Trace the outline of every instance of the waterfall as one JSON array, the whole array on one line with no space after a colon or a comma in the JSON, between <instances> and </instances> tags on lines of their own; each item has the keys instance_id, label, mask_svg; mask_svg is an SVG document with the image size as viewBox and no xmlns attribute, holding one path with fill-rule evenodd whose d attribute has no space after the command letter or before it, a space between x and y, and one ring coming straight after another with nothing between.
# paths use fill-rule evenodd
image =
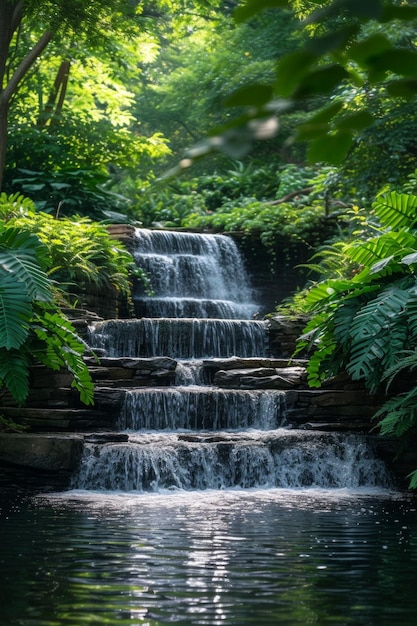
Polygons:
<instances>
[{"instance_id":1,"label":"waterfall","mask_svg":"<svg viewBox=\"0 0 417 626\"><path fill-rule=\"evenodd\" d=\"M90 343L93 348L104 349L107 355L113 357L122 356L147 357L172 355L176 358L182 359L219 357L224 358L232 356L250 357L255 356L268 356L267 331L268 323L263 321L247 320L229 320L217 319L213 320L197 319L144 318L136 320L111 320L97 323L91 328Z\"/></svg>"},{"instance_id":2,"label":"waterfall","mask_svg":"<svg viewBox=\"0 0 417 626\"><path fill-rule=\"evenodd\" d=\"M223 430L255 428L269 430L277 428L285 418L285 393L280 391L230 390L207 388L176 387L167 389L162 394L160 389L145 389L129 390L126 394L119 422L119 428L133 430L175 430L184 429Z\"/></svg>"},{"instance_id":3,"label":"waterfall","mask_svg":"<svg viewBox=\"0 0 417 626\"><path fill-rule=\"evenodd\" d=\"M253 295L241 257L235 244L229 237L218 235L209 235L140 229L135 231L135 248L133 253L136 263L149 275L153 296L145 296L136 289L133 294L136 314L140 317L148 317L246 319L251 319L258 309L257 304L253 302Z\"/></svg>"},{"instance_id":4,"label":"waterfall","mask_svg":"<svg viewBox=\"0 0 417 626\"><path fill-rule=\"evenodd\" d=\"M365 436L310 431L286 428L287 400L285 391L269 389L223 389L216 386L206 368L245 367L243 359L268 359L268 322L251 319L257 310L241 258L232 240L226 236L156 231L137 229L135 236L135 260L150 275L154 296L147 296L136 289L133 295L138 319L102 321L91 327L90 344L111 357L170 357L178 362L174 386L126 388L117 427L126 433L127 441L107 444L87 443L78 473L73 478L73 487L86 489L138 491L272 487L298 488L317 487L328 489L388 486L389 477L382 462L375 457Z\"/></svg>"},{"instance_id":5,"label":"waterfall","mask_svg":"<svg viewBox=\"0 0 417 626\"><path fill-rule=\"evenodd\" d=\"M178 435L143 435L125 444L112 444L104 447L90 444L86 448L80 474L74 478L74 486L81 486L85 489L102 489L132 491L157 491L163 489L211 489L268 487L299 488L311 487L330 488L355 488L388 484L389 478L382 462L374 457L373 453L362 437L355 435L323 434L279 429L272 433L254 432L252 436L230 437L220 441L212 441L209 437L204 441L182 441Z\"/></svg>"}]
</instances>

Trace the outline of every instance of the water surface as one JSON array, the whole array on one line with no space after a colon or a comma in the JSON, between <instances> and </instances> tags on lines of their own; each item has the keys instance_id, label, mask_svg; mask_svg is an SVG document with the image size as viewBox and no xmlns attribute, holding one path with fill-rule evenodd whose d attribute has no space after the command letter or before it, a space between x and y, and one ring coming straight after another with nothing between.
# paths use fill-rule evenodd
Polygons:
<instances>
[{"instance_id":1,"label":"water surface","mask_svg":"<svg viewBox=\"0 0 417 626\"><path fill-rule=\"evenodd\" d=\"M141 625L175 624L234 625L314 624L395 626L416 624L415 584L417 568L417 520L415 503L410 497L381 490L302 490L268 489L143 494L74 492L34 499L28 503L4 507L1 521L0 592L2 626L42 626L100 624Z\"/></svg>"}]
</instances>

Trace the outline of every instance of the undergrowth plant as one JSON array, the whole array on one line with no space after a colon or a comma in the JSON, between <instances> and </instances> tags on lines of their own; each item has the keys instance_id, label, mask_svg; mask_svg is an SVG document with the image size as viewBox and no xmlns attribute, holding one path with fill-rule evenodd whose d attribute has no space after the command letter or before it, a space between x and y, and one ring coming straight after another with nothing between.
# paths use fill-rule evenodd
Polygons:
<instances>
[{"instance_id":1,"label":"undergrowth plant","mask_svg":"<svg viewBox=\"0 0 417 626\"><path fill-rule=\"evenodd\" d=\"M55 301L51 281L47 275L50 259L47 248L34 233L0 223L0 388L4 385L19 404L23 404L29 394L29 369L32 364L41 363L54 370L67 369L73 375L72 386L79 390L81 401L88 405L93 402L93 383L83 359L85 347L72 325L60 310Z\"/></svg>"},{"instance_id":2,"label":"undergrowth plant","mask_svg":"<svg viewBox=\"0 0 417 626\"><path fill-rule=\"evenodd\" d=\"M88 288L93 285L100 289L113 289L127 297L130 292L130 278L136 272L132 256L127 251L120 242L110 237L105 224L95 222L86 217L75 216L68 218L57 219L47 213L35 211L34 205L30 200L16 194L8 197L3 193L0 197L0 218L7 222L8 226L24 229L37 235L47 248L50 260L47 270L48 275L59 288L64 300L69 304L77 298L80 288Z\"/></svg>"},{"instance_id":3,"label":"undergrowth plant","mask_svg":"<svg viewBox=\"0 0 417 626\"><path fill-rule=\"evenodd\" d=\"M353 380L362 380L371 393L385 388L400 378L407 383L405 391L393 394L375 415L380 431L383 435L395 435L403 439L417 434L417 386L413 372L417 364L417 196L391 191L377 197L372 206L372 228L375 229L375 217L379 223L379 230L371 236L359 238L345 243L341 242L333 249L338 259L338 270L311 288L306 295L304 304L311 317L299 341L298 350L315 347L308 366L309 385L319 387L324 380L342 371L347 371ZM411 474L410 486L417 487L417 470Z\"/></svg>"}]
</instances>

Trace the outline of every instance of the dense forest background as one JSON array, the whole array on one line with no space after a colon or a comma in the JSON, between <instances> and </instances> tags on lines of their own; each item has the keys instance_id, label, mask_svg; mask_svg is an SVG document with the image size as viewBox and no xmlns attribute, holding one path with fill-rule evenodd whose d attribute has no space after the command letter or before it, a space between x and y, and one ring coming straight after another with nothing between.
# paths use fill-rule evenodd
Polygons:
<instances>
[{"instance_id":1,"label":"dense forest background","mask_svg":"<svg viewBox=\"0 0 417 626\"><path fill-rule=\"evenodd\" d=\"M309 315L310 320L299 345L314 351L309 366L309 384L319 386L324 379L343 370L375 392L406 373L410 384L390 398L378 414L382 433L398 435L404 442L415 435L417 390L412 374L417 363L417 227L417 154L415 97L417 93L417 7L415 2L338 0L321 2L305 0L190 0L120 1L0 0L0 328L0 382L22 403L28 392L28 368L34 360L55 368L68 367L85 403L93 400L93 388L82 359L83 347L61 309L76 304L80 284L94 283L128 293L132 270L130 255L108 236L105 223L127 221L147 227L180 227L239 233L263 248L274 269L277 259L289 268L297 262L300 245L310 259L310 283L280 310Z\"/></svg>"}]
</instances>

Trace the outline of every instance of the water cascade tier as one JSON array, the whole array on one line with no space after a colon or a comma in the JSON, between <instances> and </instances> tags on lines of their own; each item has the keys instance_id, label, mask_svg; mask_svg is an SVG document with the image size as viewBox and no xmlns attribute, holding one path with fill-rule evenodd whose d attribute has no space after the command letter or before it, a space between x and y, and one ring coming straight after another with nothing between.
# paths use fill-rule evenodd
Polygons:
<instances>
[{"instance_id":1,"label":"water cascade tier","mask_svg":"<svg viewBox=\"0 0 417 626\"><path fill-rule=\"evenodd\" d=\"M142 318L133 320L110 320L96 324L92 330L90 342L94 348L104 349L107 355L113 357L127 356L148 357L173 355L179 359L193 359L218 357L225 358L238 355L242 357L267 356L268 349L267 334L267 323L263 321L247 320L199 319Z\"/></svg>"},{"instance_id":2,"label":"water cascade tier","mask_svg":"<svg viewBox=\"0 0 417 626\"><path fill-rule=\"evenodd\" d=\"M155 491L171 489L212 489L268 487L298 488L303 487L340 488L353 488L381 485L387 478L383 463L375 458L371 449L360 436L279 429L272 431L255 431L236 434L220 433L216 436L200 432L198 435L143 433L130 437L130 442L102 446L89 444L85 451L82 467L73 484L86 489L98 489L132 491Z\"/></svg>"},{"instance_id":3,"label":"water cascade tier","mask_svg":"<svg viewBox=\"0 0 417 626\"><path fill-rule=\"evenodd\" d=\"M257 304L253 302L253 295L243 263L237 247L230 238L222 235L207 235L192 233L137 229L135 235L135 248L133 255L137 264L149 275L153 296L146 296L138 290L133 293L136 315L140 317L251 319L258 309Z\"/></svg>"},{"instance_id":4,"label":"water cascade tier","mask_svg":"<svg viewBox=\"0 0 417 626\"><path fill-rule=\"evenodd\" d=\"M269 430L280 426L285 418L285 393L280 391L226 390L209 387L175 387L162 391L158 388L130 390L126 393L124 405L121 412L119 423L120 428L136 431L143 430L193 430L200 429L216 431L224 429L231 430L238 430L253 428Z\"/></svg>"},{"instance_id":5,"label":"water cascade tier","mask_svg":"<svg viewBox=\"0 0 417 626\"><path fill-rule=\"evenodd\" d=\"M258 309L237 248L229 237L223 236L137 229L134 254L137 264L149 274L154 295L150 296L136 291L134 295L137 319L103 321L91 328L90 343L110 357L169 357L177 362L174 384L161 386L126 388L117 426L126 440L109 443L87 442L79 470L73 478L73 486L81 489L139 491L288 487L295 488L320 487L325 489L388 486L389 477L382 462L376 458L365 436L291 429L287 421L288 407L286 390L249 388L249 378L256 376L256 363L252 363L251 375L232 378L241 388L221 388L222 372L210 377L205 372L219 368L219 359L225 368L227 358L233 367L242 367L247 359L268 359L268 323L251 318ZM271 379L282 374L269 358Z\"/></svg>"}]
</instances>

